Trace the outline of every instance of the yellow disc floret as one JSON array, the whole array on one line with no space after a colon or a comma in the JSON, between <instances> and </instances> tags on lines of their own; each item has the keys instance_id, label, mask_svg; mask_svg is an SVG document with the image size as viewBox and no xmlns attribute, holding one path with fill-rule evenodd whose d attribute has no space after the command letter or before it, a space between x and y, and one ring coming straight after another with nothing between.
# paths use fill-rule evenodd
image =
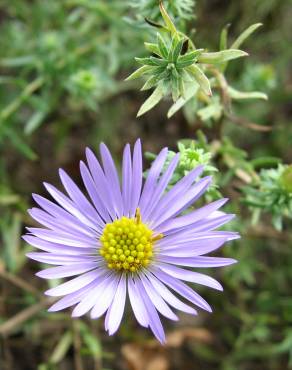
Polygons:
<instances>
[{"instance_id":1,"label":"yellow disc floret","mask_svg":"<svg viewBox=\"0 0 292 370\"><path fill-rule=\"evenodd\" d=\"M162 237L162 235L160 235L153 237L153 232L148 226L141 222L141 217L138 209L135 218L122 217L122 218L107 224L104 228L103 233L100 239L101 245L99 252L107 262L107 266L111 269L121 270L131 272L136 272L142 267L148 266L153 255L153 243Z\"/></svg>"}]
</instances>

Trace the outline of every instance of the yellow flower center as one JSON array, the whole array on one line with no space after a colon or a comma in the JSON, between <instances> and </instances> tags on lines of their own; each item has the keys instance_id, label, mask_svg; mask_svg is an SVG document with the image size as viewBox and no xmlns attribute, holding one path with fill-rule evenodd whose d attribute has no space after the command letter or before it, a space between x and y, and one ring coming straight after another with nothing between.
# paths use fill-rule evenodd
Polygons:
<instances>
[{"instance_id":1,"label":"yellow flower center","mask_svg":"<svg viewBox=\"0 0 292 370\"><path fill-rule=\"evenodd\" d=\"M103 233L100 239L102 245L99 252L107 262L107 266L111 269L122 270L126 272L135 272L144 267L148 266L153 256L153 246L155 241L162 238L162 234L153 237L153 232L146 224L142 223L139 209L137 209L135 218L122 217L122 218L107 224L104 228Z\"/></svg>"}]
</instances>

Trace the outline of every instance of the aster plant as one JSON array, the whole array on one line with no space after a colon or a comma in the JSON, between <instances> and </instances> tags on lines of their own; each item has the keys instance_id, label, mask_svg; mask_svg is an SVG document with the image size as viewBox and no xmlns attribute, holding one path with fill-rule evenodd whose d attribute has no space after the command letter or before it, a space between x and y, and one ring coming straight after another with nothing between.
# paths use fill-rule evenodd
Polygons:
<instances>
[{"instance_id":1,"label":"aster plant","mask_svg":"<svg viewBox=\"0 0 292 370\"><path fill-rule=\"evenodd\" d=\"M207 189L211 182L211 177L207 176L195 181L203 171L203 166L196 167L172 187L170 191L165 191L179 162L179 153L174 156L166 169L162 173L169 149L164 148L154 161L143 184L142 158L141 145L139 139L135 144L132 156L129 144L124 147L122 169L122 179L120 184L117 170L109 150L103 143L100 147L101 164L90 149L86 150L87 164L80 162L80 171L88 197L84 195L65 171L60 170L60 177L67 194L63 194L52 185L45 183L45 187L55 202L38 195L32 196L40 208L33 208L29 210L30 215L44 227L28 228L28 234L23 237L25 241L43 252L28 252L29 258L43 263L57 265L38 272L37 276L46 279L56 279L78 276L46 291L48 296L64 296L48 310L58 311L75 305L71 316L79 317L89 312L92 319L96 319L105 314L105 328L111 336L118 330L123 316L127 294L137 322L144 327L149 327L160 342L165 342L165 335L158 312L170 320L178 320L177 316L169 306L196 316L197 312L193 305L211 313L211 307L199 294L188 286L184 281L203 285L219 290L223 289L220 283L207 275L193 271L193 268L218 267L233 264L236 260L229 258L205 256L222 246L225 242L238 238L237 233L215 230L234 216L217 210L226 202L226 199L217 200L200 208L188 210Z\"/></svg>"}]
</instances>

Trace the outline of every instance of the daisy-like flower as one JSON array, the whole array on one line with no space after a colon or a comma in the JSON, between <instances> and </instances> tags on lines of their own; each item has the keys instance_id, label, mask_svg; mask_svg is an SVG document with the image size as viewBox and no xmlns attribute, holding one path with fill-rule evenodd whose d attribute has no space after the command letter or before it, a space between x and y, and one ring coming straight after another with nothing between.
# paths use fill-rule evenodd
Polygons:
<instances>
[{"instance_id":1,"label":"daisy-like flower","mask_svg":"<svg viewBox=\"0 0 292 370\"><path fill-rule=\"evenodd\" d=\"M60 170L60 177L67 194L63 194L52 185L45 183L45 187L55 202L38 195L32 195L39 208L33 208L29 210L30 215L45 228L28 228L28 234L23 237L26 242L43 251L28 253L28 257L40 262L57 266L40 271L36 275L45 279L74 278L44 292L50 296L64 296L48 310L58 311L74 305L72 316L79 317L89 312L92 319L96 319L105 314L105 328L111 336L118 330L123 316L127 294L137 322L144 327L149 327L160 342L165 342L164 330L158 313L172 320L179 320L172 308L191 314L197 315L194 305L211 313L211 308L207 302L183 281L200 284L219 290L223 289L219 282L204 274L192 270L196 268L217 267L233 264L235 260L227 258L204 256L220 247L227 241L238 237L237 233L214 230L234 217L217 210L225 203L226 199L219 200L197 209L187 210L206 190L212 180L209 176L197 180L203 170L202 166L195 168L168 191L166 189L179 161L179 155L174 156L166 170L162 172L168 151L165 147L154 161L143 184L142 156L140 139L135 144L132 156L129 144L124 147L121 184L112 156L104 144L100 144L101 164L90 149L86 150L87 166L84 162L80 162L80 171L87 193L86 197L64 170Z\"/></svg>"}]
</instances>

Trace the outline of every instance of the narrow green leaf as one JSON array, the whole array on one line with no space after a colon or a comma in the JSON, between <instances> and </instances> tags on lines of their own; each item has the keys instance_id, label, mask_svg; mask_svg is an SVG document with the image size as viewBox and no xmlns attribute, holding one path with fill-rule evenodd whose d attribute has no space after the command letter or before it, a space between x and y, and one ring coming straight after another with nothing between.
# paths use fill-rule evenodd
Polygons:
<instances>
[{"instance_id":1,"label":"narrow green leaf","mask_svg":"<svg viewBox=\"0 0 292 370\"><path fill-rule=\"evenodd\" d=\"M167 114L168 119L169 118L171 117L185 105L197 92L199 88L199 86L195 81L191 83L188 83L185 89L184 93L184 97L181 97L172 105Z\"/></svg>"},{"instance_id":2,"label":"narrow green leaf","mask_svg":"<svg viewBox=\"0 0 292 370\"><path fill-rule=\"evenodd\" d=\"M258 23L254 24L249 27L244 31L241 34L234 42L231 46L231 49L238 49L245 40L256 30L263 25L261 24L263 23Z\"/></svg>"},{"instance_id":3,"label":"narrow green leaf","mask_svg":"<svg viewBox=\"0 0 292 370\"><path fill-rule=\"evenodd\" d=\"M159 5L161 14L164 20L166 26L170 32L172 34L178 33L177 32L177 31L174 24L166 11L166 10L163 5L162 1L160 1Z\"/></svg>"},{"instance_id":4,"label":"narrow green leaf","mask_svg":"<svg viewBox=\"0 0 292 370\"><path fill-rule=\"evenodd\" d=\"M27 135L29 135L39 127L42 123L46 115L46 112L42 111L37 111L32 115L26 124L24 128L24 133Z\"/></svg>"},{"instance_id":5,"label":"narrow green leaf","mask_svg":"<svg viewBox=\"0 0 292 370\"><path fill-rule=\"evenodd\" d=\"M224 50L217 52L203 53L198 56L198 62L201 63L210 64L217 63L221 63L241 57L246 56L249 54L241 50L233 49L227 49L229 50Z\"/></svg>"},{"instance_id":6,"label":"narrow green leaf","mask_svg":"<svg viewBox=\"0 0 292 370\"><path fill-rule=\"evenodd\" d=\"M152 66L144 65L135 71L129 76L124 80L127 81L133 80L139 78L143 75L148 72L153 68Z\"/></svg>"},{"instance_id":7,"label":"narrow green leaf","mask_svg":"<svg viewBox=\"0 0 292 370\"><path fill-rule=\"evenodd\" d=\"M174 63L177 60L181 52L183 44L185 40L186 39L180 39L172 51L171 55L171 59Z\"/></svg>"},{"instance_id":8,"label":"narrow green leaf","mask_svg":"<svg viewBox=\"0 0 292 370\"><path fill-rule=\"evenodd\" d=\"M142 58L135 57L135 60L140 64L144 65L155 66L155 62L154 64L153 61L151 61L150 57Z\"/></svg>"},{"instance_id":9,"label":"narrow green leaf","mask_svg":"<svg viewBox=\"0 0 292 370\"><path fill-rule=\"evenodd\" d=\"M255 99L259 99L268 100L268 96L264 93L255 91L253 92L242 92L235 89L230 86L228 86L228 93L231 98L235 100Z\"/></svg>"},{"instance_id":10,"label":"narrow green leaf","mask_svg":"<svg viewBox=\"0 0 292 370\"><path fill-rule=\"evenodd\" d=\"M164 89L162 84L159 84L153 92L148 98L142 105L139 110L137 114L137 118L138 117L144 114L148 111L152 109L154 106L158 104L163 97L164 95Z\"/></svg>"},{"instance_id":11,"label":"narrow green leaf","mask_svg":"<svg viewBox=\"0 0 292 370\"><path fill-rule=\"evenodd\" d=\"M199 67L195 64L194 64L186 68L186 70L190 73L190 75L194 77L197 82L200 86L202 90L206 95L211 96L212 94L209 80L207 77Z\"/></svg>"},{"instance_id":12,"label":"narrow green leaf","mask_svg":"<svg viewBox=\"0 0 292 370\"><path fill-rule=\"evenodd\" d=\"M153 53L159 56L163 57L163 56L160 51L158 45L153 43L144 42L145 48L152 53Z\"/></svg>"},{"instance_id":13,"label":"narrow green leaf","mask_svg":"<svg viewBox=\"0 0 292 370\"><path fill-rule=\"evenodd\" d=\"M154 65L158 66L165 67L167 66L168 62L167 60L154 57L151 56L150 59L152 63L153 61Z\"/></svg>"},{"instance_id":14,"label":"narrow green leaf","mask_svg":"<svg viewBox=\"0 0 292 370\"><path fill-rule=\"evenodd\" d=\"M151 76L146 82L141 89L141 91L145 91L150 89L157 85L158 81L159 83L160 77L158 76Z\"/></svg>"},{"instance_id":15,"label":"narrow green leaf","mask_svg":"<svg viewBox=\"0 0 292 370\"><path fill-rule=\"evenodd\" d=\"M159 50L161 54L164 58L167 58L168 54L168 50L167 45L162 37L158 32L157 35L157 41Z\"/></svg>"},{"instance_id":16,"label":"narrow green leaf","mask_svg":"<svg viewBox=\"0 0 292 370\"><path fill-rule=\"evenodd\" d=\"M228 36L228 32L230 25L231 24L227 24L222 30L220 36L220 41L219 46L220 50L224 50L228 48L227 42Z\"/></svg>"}]
</instances>

